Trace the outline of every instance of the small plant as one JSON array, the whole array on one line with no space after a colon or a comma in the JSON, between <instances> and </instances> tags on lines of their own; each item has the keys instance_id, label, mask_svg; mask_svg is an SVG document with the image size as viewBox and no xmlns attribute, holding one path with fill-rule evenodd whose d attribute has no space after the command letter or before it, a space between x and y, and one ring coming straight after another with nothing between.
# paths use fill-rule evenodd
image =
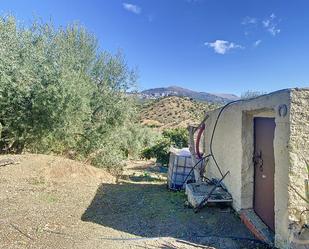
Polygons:
<instances>
[{"instance_id":1,"label":"small plant","mask_svg":"<svg viewBox=\"0 0 309 249\"><path fill-rule=\"evenodd\" d=\"M28 180L29 184L36 185L40 185L45 184L45 179L42 177L36 178L38 177L34 177L32 178L31 178Z\"/></svg>"},{"instance_id":2,"label":"small plant","mask_svg":"<svg viewBox=\"0 0 309 249\"><path fill-rule=\"evenodd\" d=\"M54 195L50 193L47 193L41 196L41 198L42 200L50 204L54 203L58 201L58 198Z\"/></svg>"}]
</instances>

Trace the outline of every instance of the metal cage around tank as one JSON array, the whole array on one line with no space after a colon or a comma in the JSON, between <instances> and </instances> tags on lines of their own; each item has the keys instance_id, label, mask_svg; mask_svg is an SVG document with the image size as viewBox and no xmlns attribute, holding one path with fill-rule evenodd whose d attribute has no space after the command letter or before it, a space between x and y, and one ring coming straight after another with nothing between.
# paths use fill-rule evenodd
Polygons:
<instances>
[{"instance_id":1,"label":"metal cage around tank","mask_svg":"<svg viewBox=\"0 0 309 249\"><path fill-rule=\"evenodd\" d=\"M180 190L185 188L185 186L184 182L190 182L194 181L194 174L192 168L192 164L191 155L180 155L174 152L171 152L170 155L168 171L168 178L167 180L168 188L172 190Z\"/></svg>"}]
</instances>

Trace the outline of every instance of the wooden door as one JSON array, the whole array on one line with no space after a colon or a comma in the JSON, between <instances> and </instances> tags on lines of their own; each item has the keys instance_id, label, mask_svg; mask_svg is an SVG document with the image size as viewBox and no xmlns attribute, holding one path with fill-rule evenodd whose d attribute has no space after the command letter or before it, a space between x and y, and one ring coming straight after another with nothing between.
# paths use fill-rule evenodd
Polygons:
<instances>
[{"instance_id":1,"label":"wooden door","mask_svg":"<svg viewBox=\"0 0 309 249\"><path fill-rule=\"evenodd\" d=\"M256 213L263 221L266 225L274 231L274 174L275 170L274 153L274 146L273 146L275 126L275 122L274 118L262 118L258 117L254 119L254 155L253 159L255 168L254 181L254 209Z\"/></svg>"}]
</instances>

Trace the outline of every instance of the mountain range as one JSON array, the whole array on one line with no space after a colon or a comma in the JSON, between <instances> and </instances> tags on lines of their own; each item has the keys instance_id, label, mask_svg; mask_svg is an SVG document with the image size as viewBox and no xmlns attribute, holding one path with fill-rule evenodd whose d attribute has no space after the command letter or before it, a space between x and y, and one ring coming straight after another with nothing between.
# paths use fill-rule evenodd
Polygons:
<instances>
[{"instance_id":1,"label":"mountain range","mask_svg":"<svg viewBox=\"0 0 309 249\"><path fill-rule=\"evenodd\" d=\"M239 97L233 94L223 93L215 93L199 92L184 88L177 86L168 86L170 87L165 87L155 88L149 89L142 91L138 94L140 98L145 99L156 99L168 96L170 96L187 97L195 100L218 104L223 104L239 99Z\"/></svg>"}]
</instances>

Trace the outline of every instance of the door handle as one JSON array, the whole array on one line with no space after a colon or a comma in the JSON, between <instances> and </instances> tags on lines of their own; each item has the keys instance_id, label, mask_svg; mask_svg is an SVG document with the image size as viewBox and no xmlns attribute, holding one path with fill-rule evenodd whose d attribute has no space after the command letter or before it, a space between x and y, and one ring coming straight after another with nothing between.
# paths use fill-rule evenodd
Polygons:
<instances>
[{"instance_id":1,"label":"door handle","mask_svg":"<svg viewBox=\"0 0 309 249\"><path fill-rule=\"evenodd\" d=\"M259 152L255 153L255 155L253 157L253 162L255 167L259 167L259 168L262 173L263 169L263 162L262 155L262 151L260 150Z\"/></svg>"}]
</instances>

